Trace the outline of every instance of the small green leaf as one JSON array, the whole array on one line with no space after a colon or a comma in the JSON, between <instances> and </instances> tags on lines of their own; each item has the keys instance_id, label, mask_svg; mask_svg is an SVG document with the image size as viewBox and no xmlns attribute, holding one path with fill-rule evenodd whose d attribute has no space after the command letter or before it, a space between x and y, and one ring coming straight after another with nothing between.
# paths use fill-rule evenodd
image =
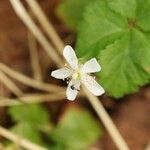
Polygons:
<instances>
[{"instance_id":1,"label":"small green leaf","mask_svg":"<svg viewBox=\"0 0 150 150\"><path fill-rule=\"evenodd\" d=\"M72 29L77 29L79 23L82 19L82 16L84 9L87 5L87 4L91 2L91 0L65 0L61 2L57 9L57 13L58 15L68 26L69 27Z\"/></svg>"},{"instance_id":2,"label":"small green leaf","mask_svg":"<svg viewBox=\"0 0 150 150\"><path fill-rule=\"evenodd\" d=\"M62 150L79 150L86 149L92 144L100 137L101 133L100 125L97 122L91 115L89 112L83 109L75 108L76 107L72 107L66 111L61 120L55 130L50 135L53 140L54 144L52 147L52 148L56 150L60 148L60 146Z\"/></svg>"},{"instance_id":3,"label":"small green leaf","mask_svg":"<svg viewBox=\"0 0 150 150\"><path fill-rule=\"evenodd\" d=\"M150 75L150 33L145 31L150 31L150 0L129 0L99 0L94 3L88 5L85 12L83 21L79 27L79 32L77 42L77 52L78 56L87 59L87 58L98 57L99 62L102 66L102 71L97 75L101 78L99 82L111 96L118 98L122 97L124 95L138 90L139 86L149 83Z\"/></svg>"},{"instance_id":4,"label":"small green leaf","mask_svg":"<svg viewBox=\"0 0 150 150\"><path fill-rule=\"evenodd\" d=\"M40 105L38 104L33 104L27 105L27 104L25 105L17 106L13 106L8 109L8 111L14 121L16 121L16 124L10 129L14 132L22 137L27 139L33 142L38 144L46 146L44 144L43 136L42 138L42 133L46 133L50 132L51 127L50 124L47 111Z\"/></svg>"},{"instance_id":5,"label":"small green leaf","mask_svg":"<svg viewBox=\"0 0 150 150\"><path fill-rule=\"evenodd\" d=\"M15 121L19 122L30 123L28 124L34 125L35 129L36 127L38 128L44 126L49 122L48 115L47 111L41 106L37 104L33 104L29 105L15 106L9 108L9 110L8 110L10 114Z\"/></svg>"},{"instance_id":6,"label":"small green leaf","mask_svg":"<svg viewBox=\"0 0 150 150\"><path fill-rule=\"evenodd\" d=\"M26 123L20 123L18 124L11 129L12 131L18 135L31 141L32 142L42 145L43 145L43 141L42 143L43 140L41 134L38 132L37 131L34 127L34 126L31 125Z\"/></svg>"}]
</instances>

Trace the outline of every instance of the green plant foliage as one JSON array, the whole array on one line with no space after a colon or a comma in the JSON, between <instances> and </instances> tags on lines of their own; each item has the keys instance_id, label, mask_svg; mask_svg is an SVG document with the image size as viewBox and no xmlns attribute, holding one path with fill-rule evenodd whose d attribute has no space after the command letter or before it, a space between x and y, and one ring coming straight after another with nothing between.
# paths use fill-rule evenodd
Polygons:
<instances>
[{"instance_id":1,"label":"green plant foliage","mask_svg":"<svg viewBox=\"0 0 150 150\"><path fill-rule=\"evenodd\" d=\"M8 109L8 111L14 121L16 121L16 123L11 129L12 131L21 136L33 142L37 143L41 145L45 145L44 144L41 134L41 131L45 131L45 128L50 125L47 111L40 105L38 104L31 104L31 105L13 106ZM49 130L48 132L50 132Z\"/></svg>"},{"instance_id":2,"label":"green plant foliage","mask_svg":"<svg viewBox=\"0 0 150 150\"><path fill-rule=\"evenodd\" d=\"M58 16L66 23L66 25L72 29L76 29L79 23L82 19L82 16L84 9L87 5L88 4L92 1L90 0L63 0L59 6L58 5L57 12Z\"/></svg>"},{"instance_id":3,"label":"green plant foliage","mask_svg":"<svg viewBox=\"0 0 150 150\"><path fill-rule=\"evenodd\" d=\"M83 109L81 109L74 107L69 108L62 117L58 125L53 131L50 135L50 139L51 138L53 142L53 147L52 145L51 149L56 150L82 150L86 149L92 144L96 141L101 134L101 130L99 125L95 119L90 115L90 113Z\"/></svg>"},{"instance_id":4,"label":"green plant foliage","mask_svg":"<svg viewBox=\"0 0 150 150\"><path fill-rule=\"evenodd\" d=\"M49 122L48 115L47 111L40 105L38 104L32 104L30 105L14 106L10 108L8 109L10 110L8 110L12 117L14 121L27 123L32 125L36 128L41 128L39 127L44 126Z\"/></svg>"},{"instance_id":5,"label":"green plant foliage","mask_svg":"<svg viewBox=\"0 0 150 150\"><path fill-rule=\"evenodd\" d=\"M134 18L136 15L136 0L107 0L108 4L108 5L110 8L111 9L117 13L121 14L122 16L127 17Z\"/></svg>"},{"instance_id":6,"label":"green plant foliage","mask_svg":"<svg viewBox=\"0 0 150 150\"><path fill-rule=\"evenodd\" d=\"M93 57L97 57L102 67L102 71L97 75L101 77L100 78L100 82L107 92L112 96L119 98L126 94L137 91L139 87L149 82L150 74L149 76L150 60L150 22L150 0L103 0L99 1L100 0L88 5L84 13L84 17L82 22L79 28L79 32L77 42L77 55L80 57L85 57L85 59Z\"/></svg>"},{"instance_id":7,"label":"green plant foliage","mask_svg":"<svg viewBox=\"0 0 150 150\"><path fill-rule=\"evenodd\" d=\"M43 140L41 135L39 131L36 131L38 130L31 125L32 124L24 123L18 123L17 125L12 128L12 131L18 135L19 135L35 143L37 143L41 145L43 145Z\"/></svg>"},{"instance_id":8,"label":"green plant foliage","mask_svg":"<svg viewBox=\"0 0 150 150\"><path fill-rule=\"evenodd\" d=\"M8 111L14 121L16 121L15 125L11 128L11 131L33 142L53 150L80 150L85 149L92 144L100 137L101 133L101 129L99 124L93 117L90 113L83 109L76 107L67 107L67 109L60 119L58 125L54 128L53 129L50 125L47 112L41 105L37 104L33 104L31 105L17 106L13 106L8 109ZM8 148L12 148L12 147L11 143L8 143ZM47 136L47 138L46 142L43 137L44 134L46 138ZM51 139L49 143L45 143L49 140L47 139ZM46 129L49 125L51 128Z\"/></svg>"}]
</instances>

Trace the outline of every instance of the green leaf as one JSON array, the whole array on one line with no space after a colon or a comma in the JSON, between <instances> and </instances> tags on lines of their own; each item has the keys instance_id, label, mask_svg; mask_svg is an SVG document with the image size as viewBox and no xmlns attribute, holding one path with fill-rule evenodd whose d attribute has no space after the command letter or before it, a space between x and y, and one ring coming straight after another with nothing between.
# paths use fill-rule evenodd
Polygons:
<instances>
[{"instance_id":1,"label":"green leaf","mask_svg":"<svg viewBox=\"0 0 150 150\"><path fill-rule=\"evenodd\" d=\"M69 27L72 29L76 29L79 23L82 19L82 16L84 9L87 5L88 4L92 1L90 0L63 0L60 4L57 9L57 13L58 15L68 26Z\"/></svg>"},{"instance_id":2,"label":"green leaf","mask_svg":"<svg viewBox=\"0 0 150 150\"><path fill-rule=\"evenodd\" d=\"M34 127L34 126L31 125L26 123L20 123L18 124L11 129L12 131L18 135L31 141L32 142L42 145L43 145L42 139L43 141L41 134L38 132L37 131Z\"/></svg>"},{"instance_id":3,"label":"green leaf","mask_svg":"<svg viewBox=\"0 0 150 150\"><path fill-rule=\"evenodd\" d=\"M119 98L126 94L137 91L139 87L143 85L148 83L150 78L149 71L150 73L150 33L148 32L150 28L149 23L150 25L150 6L149 4L150 0L145 0L145 4L142 0L104 0L100 0L102 1L97 1L93 4L88 5L85 12L83 21L79 27L79 32L77 42L77 52L78 56L86 59L94 57L98 58L99 62L102 66L102 71L97 75L101 78L99 82L111 96Z\"/></svg>"},{"instance_id":4,"label":"green leaf","mask_svg":"<svg viewBox=\"0 0 150 150\"><path fill-rule=\"evenodd\" d=\"M107 0L108 2L109 7L114 11L117 13L121 14L123 16L133 18L136 16L136 5L137 7L136 2L136 0Z\"/></svg>"},{"instance_id":5,"label":"green leaf","mask_svg":"<svg viewBox=\"0 0 150 150\"><path fill-rule=\"evenodd\" d=\"M141 29L142 27L142 30L146 31L150 31L150 0L137 0L138 5L137 12L137 17L136 22L137 20L137 24Z\"/></svg>"},{"instance_id":6,"label":"green leaf","mask_svg":"<svg viewBox=\"0 0 150 150\"><path fill-rule=\"evenodd\" d=\"M150 47L148 42L145 37L142 33L135 29L133 29L123 36L122 38L106 48L105 50L101 52L101 57L100 55L103 70L101 74L101 79L100 81L103 86L109 93L109 94L114 96L115 97L121 97L123 93L124 94L128 94L128 93L137 91L138 87L143 85L149 82L149 75L146 71L145 67L150 65L150 59L148 58L150 55L150 50L149 52Z\"/></svg>"},{"instance_id":7,"label":"green leaf","mask_svg":"<svg viewBox=\"0 0 150 150\"><path fill-rule=\"evenodd\" d=\"M51 148L57 150L61 147L62 150L81 150L86 149L92 144L100 137L101 133L100 125L98 123L91 115L88 111L74 107L72 107L66 111L61 120L55 130L50 135L52 139L54 144Z\"/></svg>"},{"instance_id":8,"label":"green leaf","mask_svg":"<svg viewBox=\"0 0 150 150\"><path fill-rule=\"evenodd\" d=\"M14 121L16 121L16 124L10 129L14 132L22 137L27 139L33 142L38 144L46 146L44 144L43 138L41 133L46 133L50 132L51 127L50 124L47 111L40 105L38 104L33 104L27 105L27 104L25 105L17 106L13 106L8 109L8 111Z\"/></svg>"},{"instance_id":9,"label":"green leaf","mask_svg":"<svg viewBox=\"0 0 150 150\"><path fill-rule=\"evenodd\" d=\"M47 125L49 121L48 117L48 113L47 112L43 107L38 104L30 104L30 105L14 106L10 107L9 110L8 110L13 119L18 122L22 122L27 123L33 125L34 125L35 129L37 126L37 128Z\"/></svg>"},{"instance_id":10,"label":"green leaf","mask_svg":"<svg viewBox=\"0 0 150 150\"><path fill-rule=\"evenodd\" d=\"M103 1L98 1L93 4L90 4L87 8L85 13L84 14L84 19L82 23L79 27L79 33L77 41L77 54L79 57L83 57L86 54L90 56L88 57L97 56L100 50L102 50L107 45L114 42L114 41L122 36L125 31L126 28L127 30L127 20L118 14L113 11L109 8L108 7L106 2L102 0Z\"/></svg>"}]
</instances>

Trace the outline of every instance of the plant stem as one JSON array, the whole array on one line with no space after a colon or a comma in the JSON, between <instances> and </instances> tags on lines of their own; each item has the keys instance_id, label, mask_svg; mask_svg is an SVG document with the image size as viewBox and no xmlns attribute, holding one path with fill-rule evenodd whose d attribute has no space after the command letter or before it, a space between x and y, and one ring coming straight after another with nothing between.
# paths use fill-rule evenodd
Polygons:
<instances>
[{"instance_id":1,"label":"plant stem","mask_svg":"<svg viewBox=\"0 0 150 150\"><path fill-rule=\"evenodd\" d=\"M0 97L0 107L9 106L21 105L28 104L42 103L47 102L52 102L61 101L66 99L66 96L64 92L58 93L58 91L56 95L56 93L50 94L26 94L21 97L16 98L14 99L2 97ZM84 96L83 93L80 93L79 96L82 97ZM17 101L21 99L24 103Z\"/></svg>"},{"instance_id":2,"label":"plant stem","mask_svg":"<svg viewBox=\"0 0 150 150\"><path fill-rule=\"evenodd\" d=\"M28 39L29 49L30 55L31 65L33 72L33 76L35 80L42 81L42 72L40 67L39 58L38 54L36 41L34 35L33 37L32 33L28 32Z\"/></svg>"},{"instance_id":3,"label":"plant stem","mask_svg":"<svg viewBox=\"0 0 150 150\"><path fill-rule=\"evenodd\" d=\"M98 116L102 121L104 125L114 142L118 148L120 150L129 150L128 146L127 145L122 137L119 132L112 120L104 108L100 100L89 92L90 91L87 91L86 87L83 87L83 89L89 101L95 110Z\"/></svg>"},{"instance_id":4,"label":"plant stem","mask_svg":"<svg viewBox=\"0 0 150 150\"><path fill-rule=\"evenodd\" d=\"M26 1L31 9L31 10L37 18L40 24L46 32L46 33L48 36L52 41L59 52L61 54L64 47L64 43L63 42L58 35L54 28L52 24L48 19L39 5L36 0L26 0Z\"/></svg>"},{"instance_id":5,"label":"plant stem","mask_svg":"<svg viewBox=\"0 0 150 150\"><path fill-rule=\"evenodd\" d=\"M48 150L45 148L40 146L30 142L31 141L25 140L27 139L21 138L21 137L16 135L13 133L12 133L6 129L1 126L0 127L0 135L14 142L15 143L19 144L20 145L24 148L30 150Z\"/></svg>"},{"instance_id":6,"label":"plant stem","mask_svg":"<svg viewBox=\"0 0 150 150\"><path fill-rule=\"evenodd\" d=\"M65 94L63 93L65 92L60 92L62 93L44 94L26 94L21 97L19 97L15 99L6 98L0 97L0 106L8 106L21 105L25 103L23 103L19 102L18 99L20 99L26 103L24 104L28 104L39 103L47 102L60 101L66 98Z\"/></svg>"},{"instance_id":7,"label":"plant stem","mask_svg":"<svg viewBox=\"0 0 150 150\"><path fill-rule=\"evenodd\" d=\"M44 48L44 49L50 57L58 66L63 66L62 61L60 57L53 48L48 41L44 36L37 26L33 21L32 19L26 11L22 4L19 0L10 0L11 3L16 13L19 17L24 23L28 28L29 30L35 37Z\"/></svg>"},{"instance_id":8,"label":"plant stem","mask_svg":"<svg viewBox=\"0 0 150 150\"><path fill-rule=\"evenodd\" d=\"M42 90L50 92L54 92L58 90L59 91L61 91L65 89L56 85L44 83L33 79L22 74L12 69L6 65L2 63L0 63L0 70L1 70L7 74L8 75L20 82L24 84L40 90Z\"/></svg>"},{"instance_id":9,"label":"plant stem","mask_svg":"<svg viewBox=\"0 0 150 150\"><path fill-rule=\"evenodd\" d=\"M17 96L19 96L23 95L23 92L10 80L1 70L0 72L0 80L3 84L4 83L5 86L13 93Z\"/></svg>"}]
</instances>

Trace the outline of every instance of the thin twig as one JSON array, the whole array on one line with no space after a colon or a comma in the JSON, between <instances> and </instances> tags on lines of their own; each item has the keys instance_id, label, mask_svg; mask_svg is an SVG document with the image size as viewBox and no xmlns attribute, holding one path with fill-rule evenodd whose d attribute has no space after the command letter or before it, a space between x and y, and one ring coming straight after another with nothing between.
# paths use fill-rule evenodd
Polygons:
<instances>
[{"instance_id":1,"label":"thin twig","mask_svg":"<svg viewBox=\"0 0 150 150\"><path fill-rule=\"evenodd\" d=\"M66 97L66 96L64 92L60 92L62 93L44 94L27 94L23 96L16 99L13 99L4 97L0 97L0 107L9 106L21 105L26 104L33 104L37 103L52 102L61 101L67 98ZM84 96L83 93L81 93L77 96L79 97L83 97ZM18 99L21 99L24 103L19 102Z\"/></svg>"},{"instance_id":2,"label":"thin twig","mask_svg":"<svg viewBox=\"0 0 150 150\"><path fill-rule=\"evenodd\" d=\"M46 91L51 92L62 91L65 89L63 88L62 87L51 84L47 84L33 79L26 76L14 70L2 63L0 63L0 70L1 70L7 74L11 77L20 82L24 84L37 89Z\"/></svg>"},{"instance_id":3,"label":"thin twig","mask_svg":"<svg viewBox=\"0 0 150 150\"><path fill-rule=\"evenodd\" d=\"M30 7L34 14L37 18L39 22L43 28L46 32L46 33L48 36L52 41L59 52L61 54L64 47L64 44L58 35L54 28L52 24L48 19L44 13L40 6L37 2L36 0L26 0L26 1Z\"/></svg>"},{"instance_id":4,"label":"thin twig","mask_svg":"<svg viewBox=\"0 0 150 150\"><path fill-rule=\"evenodd\" d=\"M36 41L34 37L31 32L28 32L28 36L29 50L30 54L31 66L33 71L33 75L34 79L39 80L37 81L42 81L42 73L39 62L39 58L37 50L37 46Z\"/></svg>"},{"instance_id":5,"label":"thin twig","mask_svg":"<svg viewBox=\"0 0 150 150\"><path fill-rule=\"evenodd\" d=\"M32 143L26 139L23 138L13 133L1 126L0 127L0 135L6 138L7 139L8 139L14 142L15 143L19 144L20 146L28 150L47 150L47 149L43 147L36 144Z\"/></svg>"},{"instance_id":6,"label":"thin twig","mask_svg":"<svg viewBox=\"0 0 150 150\"><path fill-rule=\"evenodd\" d=\"M27 12L22 4L19 0L10 0L11 3L16 13L19 17L24 23L27 26L29 30L35 37L44 48L44 49L50 57L58 66L63 66L62 61L60 57L56 52L52 46L50 44L43 34L39 29L36 24L32 21L32 19Z\"/></svg>"},{"instance_id":7,"label":"thin twig","mask_svg":"<svg viewBox=\"0 0 150 150\"><path fill-rule=\"evenodd\" d=\"M88 89L84 88L83 89L89 101L95 110L98 116L102 121L105 127L109 133L111 137L117 146L119 150L129 150L128 146L127 145L122 137L119 132L115 125L108 114L107 115L106 111L103 106L101 102L98 98L94 96L88 91L86 90Z\"/></svg>"},{"instance_id":8,"label":"thin twig","mask_svg":"<svg viewBox=\"0 0 150 150\"><path fill-rule=\"evenodd\" d=\"M26 94L25 96L19 97L16 99L12 99L8 98L0 97L0 106L9 106L18 105L22 105L23 103L18 102L18 99L20 99L24 101L26 105L27 104L40 103L47 102L62 101L60 100L66 99L66 94L65 96L64 92L60 92L62 93L44 94Z\"/></svg>"},{"instance_id":9,"label":"thin twig","mask_svg":"<svg viewBox=\"0 0 150 150\"><path fill-rule=\"evenodd\" d=\"M23 93L15 84L14 82L13 84L13 80L12 82L1 70L0 73L0 81L13 93L17 96L19 96L23 95Z\"/></svg>"}]
</instances>

